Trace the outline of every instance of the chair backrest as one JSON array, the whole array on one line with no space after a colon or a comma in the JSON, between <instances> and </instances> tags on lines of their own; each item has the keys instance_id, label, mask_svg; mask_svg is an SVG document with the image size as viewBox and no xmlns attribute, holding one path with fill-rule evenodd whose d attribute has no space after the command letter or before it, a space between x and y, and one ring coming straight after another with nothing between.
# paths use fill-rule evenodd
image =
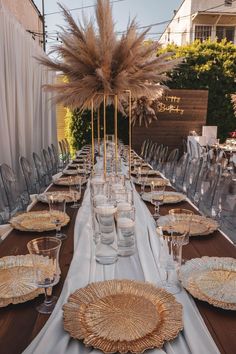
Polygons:
<instances>
[{"instance_id":1,"label":"chair backrest","mask_svg":"<svg viewBox=\"0 0 236 354\"><path fill-rule=\"evenodd\" d=\"M140 156L143 157L144 156L144 152L147 144L149 141L149 139L145 139L142 144L141 147L140 152Z\"/></svg>"},{"instance_id":2,"label":"chair backrest","mask_svg":"<svg viewBox=\"0 0 236 354\"><path fill-rule=\"evenodd\" d=\"M167 158L167 162L174 162L178 160L179 154L179 149L177 148L172 150Z\"/></svg>"},{"instance_id":3,"label":"chair backrest","mask_svg":"<svg viewBox=\"0 0 236 354\"><path fill-rule=\"evenodd\" d=\"M33 152L33 158L37 174L38 183L40 187L45 187L47 184L46 172L44 168L43 163L41 159L38 155L37 153Z\"/></svg>"},{"instance_id":4,"label":"chair backrest","mask_svg":"<svg viewBox=\"0 0 236 354\"><path fill-rule=\"evenodd\" d=\"M53 167L52 164L48 151L46 149L42 149L42 154L46 168L48 176L51 178L52 176L52 171Z\"/></svg>"},{"instance_id":5,"label":"chair backrest","mask_svg":"<svg viewBox=\"0 0 236 354\"><path fill-rule=\"evenodd\" d=\"M11 214L15 211L24 209L23 201L22 201L20 192L19 191L19 187L18 185L16 176L10 167L6 164L2 164L0 167L0 172L4 189L5 191L7 201L7 205Z\"/></svg>"},{"instance_id":6,"label":"chair backrest","mask_svg":"<svg viewBox=\"0 0 236 354\"><path fill-rule=\"evenodd\" d=\"M183 153L187 153L188 151L187 142L185 138L182 140L183 152Z\"/></svg>"},{"instance_id":7,"label":"chair backrest","mask_svg":"<svg viewBox=\"0 0 236 354\"><path fill-rule=\"evenodd\" d=\"M52 148L53 147L48 146L48 152L51 163L52 169L52 174L56 174L57 172L58 167L57 163L57 159L56 161L54 155Z\"/></svg>"},{"instance_id":8,"label":"chair backrest","mask_svg":"<svg viewBox=\"0 0 236 354\"><path fill-rule=\"evenodd\" d=\"M52 142L51 147L55 161L57 161L57 163L59 159L58 152L58 151L55 145L54 145Z\"/></svg>"},{"instance_id":9,"label":"chair backrest","mask_svg":"<svg viewBox=\"0 0 236 354\"><path fill-rule=\"evenodd\" d=\"M148 154L149 150L151 147L153 143L150 139L146 145L143 158L146 159L146 158Z\"/></svg>"},{"instance_id":10,"label":"chair backrest","mask_svg":"<svg viewBox=\"0 0 236 354\"><path fill-rule=\"evenodd\" d=\"M29 195L31 194L35 194L39 192L38 188L37 190L36 182L32 165L30 163L25 157L21 156L19 160L22 172L24 178L27 191Z\"/></svg>"}]
</instances>

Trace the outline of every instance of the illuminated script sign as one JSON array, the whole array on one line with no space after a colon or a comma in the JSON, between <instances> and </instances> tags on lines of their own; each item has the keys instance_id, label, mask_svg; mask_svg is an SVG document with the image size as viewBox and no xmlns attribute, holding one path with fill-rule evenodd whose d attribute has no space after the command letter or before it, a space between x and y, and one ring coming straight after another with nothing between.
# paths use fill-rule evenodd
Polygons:
<instances>
[{"instance_id":1,"label":"illuminated script sign","mask_svg":"<svg viewBox=\"0 0 236 354\"><path fill-rule=\"evenodd\" d=\"M162 100L163 101L158 104L158 111L161 112L166 112L178 114L183 115L184 111L184 110L179 107L179 104L181 100L181 98L176 96L163 96Z\"/></svg>"}]
</instances>

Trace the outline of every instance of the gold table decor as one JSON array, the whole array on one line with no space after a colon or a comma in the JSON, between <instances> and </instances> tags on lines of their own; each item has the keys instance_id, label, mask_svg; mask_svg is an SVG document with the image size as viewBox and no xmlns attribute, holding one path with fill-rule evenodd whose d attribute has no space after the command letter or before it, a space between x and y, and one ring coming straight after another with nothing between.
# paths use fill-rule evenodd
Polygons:
<instances>
[{"instance_id":1,"label":"gold table decor","mask_svg":"<svg viewBox=\"0 0 236 354\"><path fill-rule=\"evenodd\" d=\"M212 233L217 230L218 226L218 223L214 220L203 216L197 215L190 216L186 214L179 214L179 216L175 215L175 219L177 219L175 222L170 215L161 216L157 222L158 226L160 226L166 231L174 229L181 232L186 229L186 223L188 223L188 218L191 217L190 230L190 236L201 236L208 235Z\"/></svg>"},{"instance_id":2,"label":"gold table decor","mask_svg":"<svg viewBox=\"0 0 236 354\"><path fill-rule=\"evenodd\" d=\"M140 172L137 170L133 170L131 173L132 176L137 176L141 174L141 176L149 176L153 178L154 177L160 176L160 173L157 171L147 168L142 168Z\"/></svg>"},{"instance_id":3,"label":"gold table decor","mask_svg":"<svg viewBox=\"0 0 236 354\"><path fill-rule=\"evenodd\" d=\"M33 211L31 212L23 213L15 216L11 218L10 223L12 227L18 230L23 231L41 232L54 230L56 229L56 225L51 222L50 214L49 211ZM62 222L62 227L68 224L70 220L69 216L67 214L63 213L58 213L58 218L60 215Z\"/></svg>"},{"instance_id":4,"label":"gold table decor","mask_svg":"<svg viewBox=\"0 0 236 354\"><path fill-rule=\"evenodd\" d=\"M79 176L70 176L66 177L61 177L52 181L56 185L63 186L76 185L80 183L81 179L81 177ZM85 184L87 181L84 177L82 180L82 184Z\"/></svg>"},{"instance_id":5,"label":"gold table decor","mask_svg":"<svg viewBox=\"0 0 236 354\"><path fill-rule=\"evenodd\" d=\"M149 178L148 176L146 180L145 178L145 186L149 186L150 187L153 182L156 186L167 186L169 184L169 180L161 178L149 176ZM134 177L133 178L134 183L140 185L141 183L139 179Z\"/></svg>"},{"instance_id":6,"label":"gold table decor","mask_svg":"<svg viewBox=\"0 0 236 354\"><path fill-rule=\"evenodd\" d=\"M214 306L229 310L236 310L236 259L228 257L203 257L201 258L196 258L186 262L186 264L181 267L179 275L181 281L183 285L190 293L194 297L203 301L205 301Z\"/></svg>"},{"instance_id":7,"label":"gold table decor","mask_svg":"<svg viewBox=\"0 0 236 354\"><path fill-rule=\"evenodd\" d=\"M169 191L165 191L164 193L163 204L173 204L181 202L185 200L187 196L182 193ZM150 192L145 192L142 194L142 198L144 201L151 202L152 197L152 193ZM163 194L161 191L160 194Z\"/></svg>"},{"instance_id":8,"label":"gold table decor","mask_svg":"<svg viewBox=\"0 0 236 354\"><path fill-rule=\"evenodd\" d=\"M140 282L129 280L112 280L108 281L100 282L90 284L84 288L79 289L70 296L67 303L63 306L64 316L64 329L69 332L72 337L83 341L86 346L96 348L101 350L105 353L112 353L116 352L125 353L141 353L150 348L161 348L165 342L174 339L183 328L182 313L182 305L175 300L174 296L164 290L149 283Z\"/></svg>"},{"instance_id":9,"label":"gold table decor","mask_svg":"<svg viewBox=\"0 0 236 354\"><path fill-rule=\"evenodd\" d=\"M72 169L74 168L66 168L68 169L64 169L62 172L63 174L68 175L78 175L78 172L76 168ZM80 172L87 172L84 170L82 171Z\"/></svg>"},{"instance_id":10,"label":"gold table decor","mask_svg":"<svg viewBox=\"0 0 236 354\"><path fill-rule=\"evenodd\" d=\"M36 267L45 270L45 274L48 274L52 265L50 260L45 257L34 255L18 255L16 256L7 256L0 259L0 307L4 307L10 304L15 304L25 302L32 299L36 297L40 294L44 293L44 289L40 288L37 288L35 279L36 275Z\"/></svg>"},{"instance_id":11,"label":"gold table decor","mask_svg":"<svg viewBox=\"0 0 236 354\"><path fill-rule=\"evenodd\" d=\"M75 195L72 196L70 192L71 191L54 191L50 192L45 192L41 194L38 195L37 198L40 202L44 203L48 203L48 199L53 196L53 200L56 201L62 202L64 200L68 203L73 202L75 198ZM79 192L77 192L76 197L76 201L78 201L79 200L81 196Z\"/></svg>"}]
</instances>

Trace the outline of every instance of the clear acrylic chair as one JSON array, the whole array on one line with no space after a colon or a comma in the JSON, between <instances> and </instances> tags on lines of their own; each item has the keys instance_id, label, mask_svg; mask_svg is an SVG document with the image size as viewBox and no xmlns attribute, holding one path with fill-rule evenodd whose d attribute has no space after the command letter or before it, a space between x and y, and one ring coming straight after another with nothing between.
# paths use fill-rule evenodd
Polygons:
<instances>
[{"instance_id":1,"label":"clear acrylic chair","mask_svg":"<svg viewBox=\"0 0 236 354\"><path fill-rule=\"evenodd\" d=\"M155 169L156 169L158 164L161 153L164 147L163 148L163 144L162 144L158 146L157 147L155 153L153 157L153 159L151 163L152 167Z\"/></svg>"},{"instance_id":2,"label":"clear acrylic chair","mask_svg":"<svg viewBox=\"0 0 236 354\"><path fill-rule=\"evenodd\" d=\"M52 179L53 171L53 167L48 151L46 149L42 149L42 153L44 164L44 165L46 168L46 172L50 182Z\"/></svg>"},{"instance_id":3,"label":"clear acrylic chair","mask_svg":"<svg viewBox=\"0 0 236 354\"><path fill-rule=\"evenodd\" d=\"M144 156L144 154L146 147L147 143L148 145L149 139L145 139L142 144L141 147L140 151L140 155L143 159Z\"/></svg>"},{"instance_id":4,"label":"clear acrylic chair","mask_svg":"<svg viewBox=\"0 0 236 354\"><path fill-rule=\"evenodd\" d=\"M209 169L204 177L201 182L201 197L198 205L200 210L201 211L206 215L212 217L213 207L217 202L218 204L217 200L219 196L220 183L222 174L222 170L221 165L217 165L213 166Z\"/></svg>"},{"instance_id":5,"label":"clear acrylic chair","mask_svg":"<svg viewBox=\"0 0 236 354\"><path fill-rule=\"evenodd\" d=\"M27 192L29 197L30 197L31 194L36 194L40 192L39 184L37 182L35 175L34 170L31 164L25 157L21 156L19 160L21 168L22 173L24 178Z\"/></svg>"},{"instance_id":6,"label":"clear acrylic chair","mask_svg":"<svg viewBox=\"0 0 236 354\"><path fill-rule=\"evenodd\" d=\"M53 143L52 145L51 143L51 147L55 162L56 162L57 170L58 173L62 168L63 170L63 165L62 160L61 160L59 155L58 150Z\"/></svg>"},{"instance_id":7,"label":"clear acrylic chair","mask_svg":"<svg viewBox=\"0 0 236 354\"><path fill-rule=\"evenodd\" d=\"M162 172L163 171L164 163L166 162L168 153L168 148L169 150L168 146L165 146L160 153L158 163L156 167L157 170Z\"/></svg>"},{"instance_id":8,"label":"clear acrylic chair","mask_svg":"<svg viewBox=\"0 0 236 354\"><path fill-rule=\"evenodd\" d=\"M60 154L60 158L62 162L64 168L66 166L67 162L67 155L64 144L63 145L63 141L59 141Z\"/></svg>"},{"instance_id":9,"label":"clear acrylic chair","mask_svg":"<svg viewBox=\"0 0 236 354\"><path fill-rule=\"evenodd\" d=\"M5 192L7 202L7 206L9 211L9 216L13 216L16 212L20 211L25 210L30 201L28 197L28 193L26 196L23 192L23 194L20 193L18 182L16 176L10 167L6 164L2 164L0 167L0 173L3 185Z\"/></svg>"},{"instance_id":10,"label":"clear acrylic chair","mask_svg":"<svg viewBox=\"0 0 236 354\"><path fill-rule=\"evenodd\" d=\"M184 183L187 171L188 166L190 159L190 157L188 153L184 153L178 161L175 166L172 179L172 183L178 191L184 191Z\"/></svg>"},{"instance_id":11,"label":"clear acrylic chair","mask_svg":"<svg viewBox=\"0 0 236 354\"><path fill-rule=\"evenodd\" d=\"M0 224L7 223L10 217L10 213L7 201L7 199L5 191L2 180L1 175L0 177Z\"/></svg>"},{"instance_id":12,"label":"clear acrylic chair","mask_svg":"<svg viewBox=\"0 0 236 354\"><path fill-rule=\"evenodd\" d=\"M55 160L53 152L51 147L49 145L48 148L48 152L51 163L52 169L52 173L53 175L57 173L58 172L57 161Z\"/></svg>"},{"instance_id":13,"label":"clear acrylic chair","mask_svg":"<svg viewBox=\"0 0 236 354\"><path fill-rule=\"evenodd\" d=\"M45 170L43 163L41 159L38 155L37 153L33 152L33 160L35 165L37 176L37 181L39 185L40 189L40 190L44 189L49 185L50 181L48 176Z\"/></svg>"},{"instance_id":14,"label":"clear acrylic chair","mask_svg":"<svg viewBox=\"0 0 236 354\"><path fill-rule=\"evenodd\" d=\"M172 180L175 166L178 160L179 154L179 149L177 148L172 150L167 158L166 162L164 162L163 168L163 172L166 178L167 178L170 180Z\"/></svg>"}]
</instances>

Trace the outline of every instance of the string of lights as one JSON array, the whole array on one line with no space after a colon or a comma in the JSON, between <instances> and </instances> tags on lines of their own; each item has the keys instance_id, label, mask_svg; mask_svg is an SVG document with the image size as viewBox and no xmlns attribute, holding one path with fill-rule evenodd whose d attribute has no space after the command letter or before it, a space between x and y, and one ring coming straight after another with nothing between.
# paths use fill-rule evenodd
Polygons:
<instances>
[{"instance_id":1,"label":"string of lights","mask_svg":"<svg viewBox=\"0 0 236 354\"><path fill-rule=\"evenodd\" d=\"M190 13L190 14L182 16L180 16L176 18L172 17L172 19L167 20L142 26L138 26L137 29L145 30L145 29L163 25L168 24L172 21L179 21L180 19L193 16L196 13ZM62 43L60 39L60 35L58 31L46 31L45 34L45 39L47 44ZM221 7L225 5L222 2L221 4L207 8L201 11L201 13L207 12ZM28 32L32 34L32 37L35 39L37 36L39 39L43 37L43 33L41 32L36 32L28 30ZM86 5L88 6L84 6L76 8L69 9L69 11L72 11L85 9L95 7L95 5ZM162 31L158 32L152 32L148 33L148 36L151 36L153 40L157 39L159 38L153 38L153 36L157 36L162 34L164 32ZM63 11L56 11L58 12L53 12L45 14L45 16L61 13ZM111 3L117 3L122 2L127 0L113 0L115 1L111 1ZM173 34L180 34L183 32L175 31L171 31L168 33ZM117 31L116 34L118 35L122 35L125 31ZM232 4L236 2L236 0L232 0ZM191 33L191 31L189 32L185 32L186 34ZM236 7L233 7L233 9L236 9ZM51 40L50 42L48 41Z\"/></svg>"}]
</instances>

